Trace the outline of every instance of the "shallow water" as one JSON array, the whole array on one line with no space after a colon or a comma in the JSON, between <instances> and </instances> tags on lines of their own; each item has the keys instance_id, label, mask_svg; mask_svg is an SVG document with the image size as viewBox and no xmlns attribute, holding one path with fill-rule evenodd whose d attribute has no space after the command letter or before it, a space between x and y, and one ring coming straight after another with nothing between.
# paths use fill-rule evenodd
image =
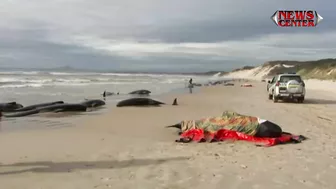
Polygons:
<instances>
[{"instance_id":1,"label":"shallow water","mask_svg":"<svg viewBox=\"0 0 336 189\"><path fill-rule=\"evenodd\" d=\"M128 93L134 90L145 89L152 91L150 97L159 100L160 95L171 93L189 93L189 89L186 88L186 82L191 76L175 75L120 75L116 76L112 74L108 75L98 76L112 82L102 82L94 77L99 77L91 73L89 74L72 74L62 75L62 73L57 73L57 75L47 75L44 73L31 73L23 75L17 74L0 74L0 102L6 102L15 101L26 106L33 104L62 100L67 103L78 103L86 99L102 99L102 94L104 90L111 92L120 92L120 95L115 95L106 97L106 106L100 109L76 114L70 113L47 113L15 118L2 118L0 122L0 132L9 132L27 129L55 129L74 126L79 121L85 117L106 113L119 101L131 97ZM196 76L192 78L195 82L206 83L209 77ZM87 82L77 83L84 80L93 82ZM198 88L194 88L193 91L196 92ZM71 78L75 81L71 83ZM113 79L119 80L117 83ZM16 84L12 84L15 80ZM63 81L62 85L59 81Z\"/></svg>"}]
</instances>

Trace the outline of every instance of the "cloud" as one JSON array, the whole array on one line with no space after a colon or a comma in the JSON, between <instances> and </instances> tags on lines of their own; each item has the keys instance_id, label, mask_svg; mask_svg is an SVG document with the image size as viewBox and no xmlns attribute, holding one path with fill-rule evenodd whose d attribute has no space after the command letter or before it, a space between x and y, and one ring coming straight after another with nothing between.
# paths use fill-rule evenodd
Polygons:
<instances>
[{"instance_id":1,"label":"cloud","mask_svg":"<svg viewBox=\"0 0 336 189\"><path fill-rule=\"evenodd\" d=\"M242 59L257 59L255 60L276 59L313 59L319 57L330 57L336 50L333 43L336 39L336 33L320 33L325 37L317 39L315 34L303 34L299 33L290 35L286 34L272 34L254 38L247 39L243 41L236 40L228 41L222 41L211 43L197 43L193 42L185 43L175 43L153 42L141 43L134 41L121 41L81 36L73 39L73 41L67 41L71 44L74 44L85 47L104 52L111 55L122 56L137 58L149 58L155 56L170 56L174 57L199 56L203 56L208 58L215 57L218 59L227 60L231 60L238 57ZM289 41L296 44L294 46L287 41Z\"/></svg>"},{"instance_id":2,"label":"cloud","mask_svg":"<svg viewBox=\"0 0 336 189\"><path fill-rule=\"evenodd\" d=\"M336 19L334 12L336 3L332 1L318 2L310 0L285 0L275 3L268 0L256 0L252 2L247 0L226 1L220 0L186 0L182 1L146 0L133 1L129 0L52 0L48 1L40 0L9 0L0 2L0 66L27 67L50 67L68 65L79 67L124 70L138 69L165 70L176 70L185 69L193 71L199 70L220 69L224 70L248 64L253 65L260 64L265 61L277 59L288 59L303 60L333 57L336 52L334 45L336 41L336 25L331 22ZM307 9L315 8L324 19L316 28L279 28L270 20L270 16L278 9Z\"/></svg>"}]
</instances>

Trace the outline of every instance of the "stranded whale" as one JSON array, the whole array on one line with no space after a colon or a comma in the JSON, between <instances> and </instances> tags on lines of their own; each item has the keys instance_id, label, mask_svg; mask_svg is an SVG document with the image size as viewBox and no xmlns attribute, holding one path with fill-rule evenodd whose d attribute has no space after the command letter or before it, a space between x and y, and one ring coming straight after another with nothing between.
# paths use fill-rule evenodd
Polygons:
<instances>
[{"instance_id":1,"label":"stranded whale","mask_svg":"<svg viewBox=\"0 0 336 189\"><path fill-rule=\"evenodd\" d=\"M129 93L130 94L146 95L148 95L152 92L151 91L142 89L143 90L136 90Z\"/></svg>"},{"instance_id":2,"label":"stranded whale","mask_svg":"<svg viewBox=\"0 0 336 189\"><path fill-rule=\"evenodd\" d=\"M15 102L8 102L6 103L0 103L0 111L5 111L3 112L9 111L13 111L18 109L23 108L23 105Z\"/></svg>"},{"instance_id":3,"label":"stranded whale","mask_svg":"<svg viewBox=\"0 0 336 189\"><path fill-rule=\"evenodd\" d=\"M118 107L131 106L158 106L162 104L166 104L162 102L161 102L148 98L131 98L129 99L123 100L119 102L118 102L116 106Z\"/></svg>"}]
</instances>

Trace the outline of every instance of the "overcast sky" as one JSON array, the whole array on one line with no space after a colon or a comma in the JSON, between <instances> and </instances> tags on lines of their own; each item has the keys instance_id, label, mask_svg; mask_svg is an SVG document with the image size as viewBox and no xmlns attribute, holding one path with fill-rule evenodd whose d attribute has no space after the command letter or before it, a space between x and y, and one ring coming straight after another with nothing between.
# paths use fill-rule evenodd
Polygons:
<instances>
[{"instance_id":1,"label":"overcast sky","mask_svg":"<svg viewBox=\"0 0 336 189\"><path fill-rule=\"evenodd\" d=\"M0 67L45 67L72 66L80 68L127 70L172 71L194 71L225 70L247 65L257 65L269 60L289 59L294 60L304 60L326 58L335 58L336 52L336 0L330 0L317 1L313 0L204 0L0 0ZM270 18L277 9L315 9L325 19L315 28L281 28L276 26Z\"/></svg>"}]
</instances>

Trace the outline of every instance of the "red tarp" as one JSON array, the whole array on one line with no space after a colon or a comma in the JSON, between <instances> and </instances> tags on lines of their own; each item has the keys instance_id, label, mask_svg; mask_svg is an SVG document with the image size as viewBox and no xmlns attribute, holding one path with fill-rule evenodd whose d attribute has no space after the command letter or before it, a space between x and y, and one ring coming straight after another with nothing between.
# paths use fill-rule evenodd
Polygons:
<instances>
[{"instance_id":1,"label":"red tarp","mask_svg":"<svg viewBox=\"0 0 336 189\"><path fill-rule=\"evenodd\" d=\"M289 133L283 133L282 136L275 138L264 138L256 137L248 135L238 132L230 130L222 129L214 133L206 133L201 129L191 129L181 134L181 139L176 142L192 142L190 141L201 142L209 141L214 142L214 141L235 140L242 140L256 143L260 145L269 146L273 146L278 144L282 144L292 142L300 142L305 139L305 137L292 135Z\"/></svg>"}]
</instances>

